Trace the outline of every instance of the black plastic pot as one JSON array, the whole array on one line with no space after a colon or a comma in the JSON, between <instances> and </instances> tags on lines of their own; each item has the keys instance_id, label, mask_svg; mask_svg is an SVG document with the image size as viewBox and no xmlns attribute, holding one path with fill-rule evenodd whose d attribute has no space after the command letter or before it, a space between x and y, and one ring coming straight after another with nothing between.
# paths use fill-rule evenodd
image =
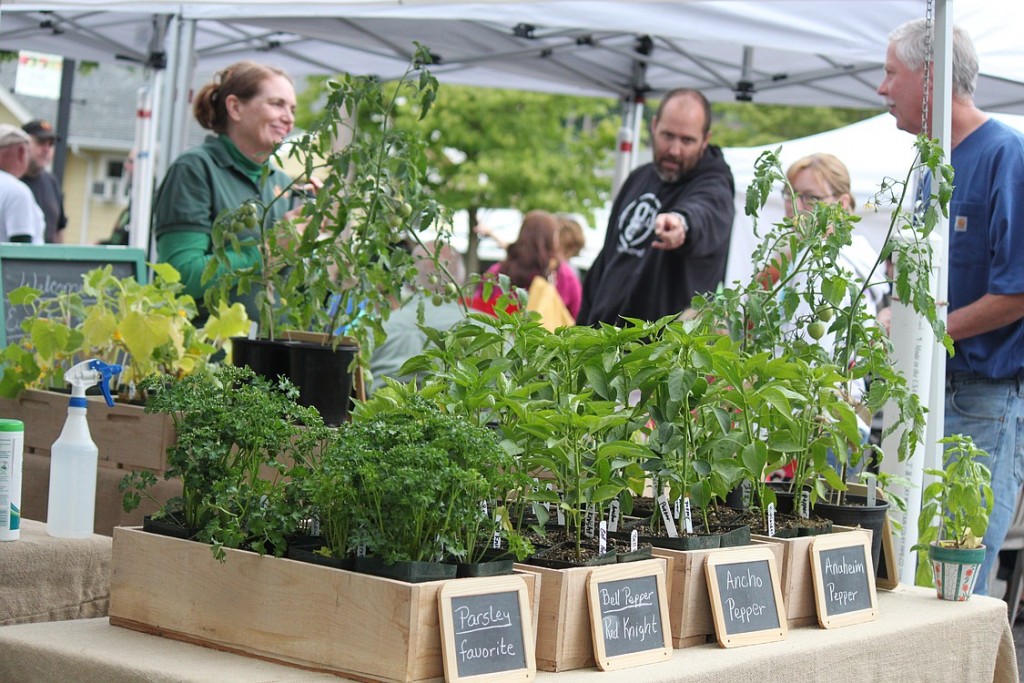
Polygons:
<instances>
[{"instance_id":1,"label":"black plastic pot","mask_svg":"<svg viewBox=\"0 0 1024 683\"><path fill-rule=\"evenodd\" d=\"M353 375L350 368L358 348L351 345L340 345L336 348L309 342L290 342L288 346L289 378L300 389L299 404L315 407L329 426L337 426L347 420L352 391Z\"/></svg>"},{"instance_id":2,"label":"black plastic pot","mask_svg":"<svg viewBox=\"0 0 1024 683\"><path fill-rule=\"evenodd\" d=\"M289 546L287 552L287 557L299 561L346 570L352 570L354 563L354 558L338 558L326 556L315 552L318 548L295 546Z\"/></svg>"},{"instance_id":3,"label":"black plastic pot","mask_svg":"<svg viewBox=\"0 0 1024 683\"><path fill-rule=\"evenodd\" d=\"M819 516L831 520L834 524L851 527L861 527L872 530L872 543L871 547L873 565L877 574L881 550L883 528L889 506L887 501L876 500L874 506L868 508L865 496L846 495L847 505L834 505L820 501L813 507L813 512Z\"/></svg>"},{"instance_id":4,"label":"black plastic pot","mask_svg":"<svg viewBox=\"0 0 1024 683\"><path fill-rule=\"evenodd\" d=\"M152 519L151 516L144 516L142 527L143 531L180 539L191 540L196 536L199 530L182 526L173 520L163 518L159 519Z\"/></svg>"},{"instance_id":5,"label":"black plastic pot","mask_svg":"<svg viewBox=\"0 0 1024 683\"><path fill-rule=\"evenodd\" d=\"M616 559L616 563L626 563L644 560L652 558L652 546L648 545L647 546L639 547L635 551L617 552Z\"/></svg>"},{"instance_id":6,"label":"black plastic pot","mask_svg":"<svg viewBox=\"0 0 1024 683\"><path fill-rule=\"evenodd\" d=\"M749 545L751 542L751 531L749 525L744 524L742 525L733 525L728 528L724 528L720 530L720 534L721 538L720 547L733 547Z\"/></svg>"},{"instance_id":7,"label":"black plastic pot","mask_svg":"<svg viewBox=\"0 0 1024 683\"><path fill-rule=\"evenodd\" d=\"M721 547L722 534L718 533L696 533L688 535L683 535L676 537L650 536L640 536L640 541L650 543L656 547L677 550L687 550L710 549Z\"/></svg>"},{"instance_id":8,"label":"black plastic pot","mask_svg":"<svg viewBox=\"0 0 1024 683\"><path fill-rule=\"evenodd\" d=\"M233 337L232 342L232 364L237 367L250 367L256 374L271 380L275 380L280 376L289 376L289 350L290 342L280 340L252 339L244 337Z\"/></svg>"},{"instance_id":9,"label":"black plastic pot","mask_svg":"<svg viewBox=\"0 0 1024 683\"><path fill-rule=\"evenodd\" d=\"M473 563L458 563L456 574L457 578L509 575L513 573L514 558L505 558Z\"/></svg>"},{"instance_id":10,"label":"black plastic pot","mask_svg":"<svg viewBox=\"0 0 1024 683\"><path fill-rule=\"evenodd\" d=\"M440 562L399 561L389 565L380 558L367 556L355 558L352 569L357 572L413 583L451 579L456 578L457 565Z\"/></svg>"}]
</instances>

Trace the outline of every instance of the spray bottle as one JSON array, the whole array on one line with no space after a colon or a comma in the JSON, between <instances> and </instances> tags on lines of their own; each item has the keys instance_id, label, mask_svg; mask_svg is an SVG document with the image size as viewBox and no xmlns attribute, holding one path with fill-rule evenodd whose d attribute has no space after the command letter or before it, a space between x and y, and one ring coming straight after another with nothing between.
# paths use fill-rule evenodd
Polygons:
<instances>
[{"instance_id":1,"label":"spray bottle","mask_svg":"<svg viewBox=\"0 0 1024 683\"><path fill-rule=\"evenodd\" d=\"M86 417L87 401L85 397L86 389L98 383L108 406L114 406L109 384L110 378L121 371L121 365L111 365L95 359L77 364L65 372L65 381L73 385L65 424L60 435L51 448L51 460L47 523L47 530L50 536L69 538L84 538L93 534L98 457L98 450L91 437Z\"/></svg>"}]
</instances>

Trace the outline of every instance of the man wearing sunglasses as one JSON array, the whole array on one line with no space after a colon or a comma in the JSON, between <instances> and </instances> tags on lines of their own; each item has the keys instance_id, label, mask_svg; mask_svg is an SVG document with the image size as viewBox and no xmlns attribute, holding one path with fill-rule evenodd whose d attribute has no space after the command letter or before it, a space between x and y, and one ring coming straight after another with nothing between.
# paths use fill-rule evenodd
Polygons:
<instances>
[{"instance_id":1,"label":"man wearing sunglasses","mask_svg":"<svg viewBox=\"0 0 1024 683\"><path fill-rule=\"evenodd\" d=\"M50 122L36 119L27 123L21 129L31 137L28 171L20 178L32 191L37 203L42 210L45 218L45 243L63 243L63 231L67 225L62 192L56 177L48 170L53 160L56 134Z\"/></svg>"}]
</instances>

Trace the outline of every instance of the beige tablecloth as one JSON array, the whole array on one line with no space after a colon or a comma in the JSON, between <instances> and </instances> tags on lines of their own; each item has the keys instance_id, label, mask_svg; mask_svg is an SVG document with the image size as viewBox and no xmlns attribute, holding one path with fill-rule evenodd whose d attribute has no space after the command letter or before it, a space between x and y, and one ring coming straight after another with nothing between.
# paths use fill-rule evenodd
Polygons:
<instances>
[{"instance_id":1,"label":"beige tablecloth","mask_svg":"<svg viewBox=\"0 0 1024 683\"><path fill-rule=\"evenodd\" d=\"M672 661L605 673L595 669L537 674L538 683L620 683L774 681L797 683L808 681L936 681L1017 683L1017 669L1012 638L1003 601L976 596L966 603L948 603L937 600L929 589L901 588L893 593L879 593L880 618L876 621L827 631L811 627L790 630L788 640L727 650L709 645L675 651ZM112 627L106 618L0 628L0 681L101 681L112 683L130 681L179 682L338 681L334 677Z\"/></svg>"},{"instance_id":2,"label":"beige tablecloth","mask_svg":"<svg viewBox=\"0 0 1024 683\"><path fill-rule=\"evenodd\" d=\"M21 540L0 544L0 625L106 616L108 612L112 541L111 537L95 535L84 539L59 539L48 536L45 523L27 519L23 521ZM0 675L0 680L11 680Z\"/></svg>"}]
</instances>

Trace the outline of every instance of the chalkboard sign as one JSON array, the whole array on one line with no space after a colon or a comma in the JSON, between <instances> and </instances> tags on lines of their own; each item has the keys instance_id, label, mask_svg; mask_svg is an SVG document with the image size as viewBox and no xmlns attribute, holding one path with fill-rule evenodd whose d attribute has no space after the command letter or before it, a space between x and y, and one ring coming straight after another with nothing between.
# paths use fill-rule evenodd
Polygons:
<instances>
[{"instance_id":1,"label":"chalkboard sign","mask_svg":"<svg viewBox=\"0 0 1024 683\"><path fill-rule=\"evenodd\" d=\"M705 567L717 640L722 647L731 647L786 639L788 629L775 556L771 549L763 547L751 547L742 549L709 554L705 562Z\"/></svg>"},{"instance_id":2,"label":"chalkboard sign","mask_svg":"<svg viewBox=\"0 0 1024 683\"><path fill-rule=\"evenodd\" d=\"M855 530L816 537L810 548L811 558L811 568L819 624L825 628L832 628L874 620L878 615L874 573L871 558L871 539L866 532Z\"/></svg>"},{"instance_id":3,"label":"chalkboard sign","mask_svg":"<svg viewBox=\"0 0 1024 683\"><path fill-rule=\"evenodd\" d=\"M609 670L672 659L672 649L667 596L665 585L665 563L659 559L594 568L588 577L587 586L595 660L600 670Z\"/></svg>"},{"instance_id":4,"label":"chalkboard sign","mask_svg":"<svg viewBox=\"0 0 1024 683\"><path fill-rule=\"evenodd\" d=\"M512 576L468 578L446 583L439 592L441 635L444 671L446 681L531 681L536 674L534 637L526 584L522 577Z\"/></svg>"},{"instance_id":5,"label":"chalkboard sign","mask_svg":"<svg viewBox=\"0 0 1024 683\"><path fill-rule=\"evenodd\" d=\"M27 286L40 290L43 297L53 298L63 292L80 291L82 287L82 275L96 268L112 264L112 273L120 278L135 277L140 282L146 282L145 253L142 249L117 246L81 246L4 243L0 245L0 312L4 318L0 329L0 347L15 342L24 335L20 325L28 312L24 307L10 305L8 298L10 292L22 286Z\"/></svg>"}]
</instances>

